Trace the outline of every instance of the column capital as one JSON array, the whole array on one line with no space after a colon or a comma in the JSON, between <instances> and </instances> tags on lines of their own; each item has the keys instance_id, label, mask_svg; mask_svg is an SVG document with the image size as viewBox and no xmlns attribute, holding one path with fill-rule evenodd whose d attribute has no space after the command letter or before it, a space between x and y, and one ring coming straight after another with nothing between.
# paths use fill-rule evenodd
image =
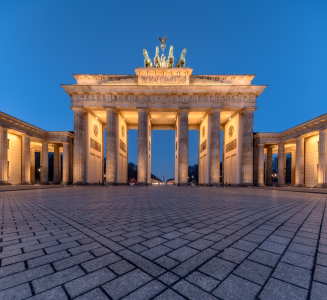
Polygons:
<instances>
[{"instance_id":1,"label":"column capital","mask_svg":"<svg viewBox=\"0 0 327 300\"><path fill-rule=\"evenodd\" d=\"M265 143L260 143L258 144L256 145L258 146L265 146Z\"/></svg>"},{"instance_id":2,"label":"column capital","mask_svg":"<svg viewBox=\"0 0 327 300\"><path fill-rule=\"evenodd\" d=\"M71 107L71 109L75 112L76 111L80 111L85 112L85 109L82 107Z\"/></svg>"},{"instance_id":3,"label":"column capital","mask_svg":"<svg viewBox=\"0 0 327 300\"><path fill-rule=\"evenodd\" d=\"M186 109L183 108L179 110L179 113L184 111L189 113L189 109L185 108Z\"/></svg>"},{"instance_id":4,"label":"column capital","mask_svg":"<svg viewBox=\"0 0 327 300\"><path fill-rule=\"evenodd\" d=\"M107 112L110 111L112 111L116 113L117 112L116 108L107 108L109 107L103 109Z\"/></svg>"},{"instance_id":5,"label":"column capital","mask_svg":"<svg viewBox=\"0 0 327 300\"><path fill-rule=\"evenodd\" d=\"M242 113L247 112L253 112L258 108L254 107L256 108L244 108L242 112Z\"/></svg>"},{"instance_id":6,"label":"column capital","mask_svg":"<svg viewBox=\"0 0 327 300\"><path fill-rule=\"evenodd\" d=\"M220 112L223 110L220 108L216 108L212 109L208 112L211 114L215 112Z\"/></svg>"},{"instance_id":7,"label":"column capital","mask_svg":"<svg viewBox=\"0 0 327 300\"><path fill-rule=\"evenodd\" d=\"M146 111L144 112L148 113L148 109L146 108L140 108L136 107L137 112L142 111Z\"/></svg>"}]
</instances>

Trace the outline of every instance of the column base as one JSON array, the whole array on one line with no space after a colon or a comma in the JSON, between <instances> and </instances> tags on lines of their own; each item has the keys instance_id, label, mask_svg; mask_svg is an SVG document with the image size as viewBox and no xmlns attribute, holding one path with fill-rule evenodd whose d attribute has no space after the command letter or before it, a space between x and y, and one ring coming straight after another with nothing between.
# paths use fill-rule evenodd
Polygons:
<instances>
[{"instance_id":1,"label":"column base","mask_svg":"<svg viewBox=\"0 0 327 300\"><path fill-rule=\"evenodd\" d=\"M260 187L265 187L267 185L263 184L258 184L255 186Z\"/></svg>"},{"instance_id":2,"label":"column base","mask_svg":"<svg viewBox=\"0 0 327 300\"><path fill-rule=\"evenodd\" d=\"M48 182L41 182L38 184L43 185L50 185L50 183Z\"/></svg>"},{"instance_id":3,"label":"column base","mask_svg":"<svg viewBox=\"0 0 327 300\"><path fill-rule=\"evenodd\" d=\"M7 181L0 181L0 185L10 185L12 184Z\"/></svg>"},{"instance_id":4,"label":"column base","mask_svg":"<svg viewBox=\"0 0 327 300\"><path fill-rule=\"evenodd\" d=\"M304 187L306 185L302 184L295 184L294 187Z\"/></svg>"},{"instance_id":5,"label":"column base","mask_svg":"<svg viewBox=\"0 0 327 300\"><path fill-rule=\"evenodd\" d=\"M323 184L319 184L315 187L323 188L327 188L327 183L321 183Z\"/></svg>"},{"instance_id":6,"label":"column base","mask_svg":"<svg viewBox=\"0 0 327 300\"><path fill-rule=\"evenodd\" d=\"M19 183L19 185L32 185L32 183L30 182L23 182Z\"/></svg>"},{"instance_id":7,"label":"column base","mask_svg":"<svg viewBox=\"0 0 327 300\"><path fill-rule=\"evenodd\" d=\"M178 186L189 186L191 184L187 183L178 183Z\"/></svg>"},{"instance_id":8,"label":"column base","mask_svg":"<svg viewBox=\"0 0 327 300\"><path fill-rule=\"evenodd\" d=\"M239 185L242 187L251 187L255 185L252 183L243 183Z\"/></svg>"},{"instance_id":9,"label":"column base","mask_svg":"<svg viewBox=\"0 0 327 300\"><path fill-rule=\"evenodd\" d=\"M105 185L110 186L116 186L117 185L116 182L106 182Z\"/></svg>"},{"instance_id":10,"label":"column base","mask_svg":"<svg viewBox=\"0 0 327 300\"><path fill-rule=\"evenodd\" d=\"M137 185L135 186L144 186L142 187L147 186L148 186L148 183L146 182L137 182Z\"/></svg>"},{"instance_id":11,"label":"column base","mask_svg":"<svg viewBox=\"0 0 327 300\"><path fill-rule=\"evenodd\" d=\"M219 187L222 185L219 183L213 183L208 186L215 187Z\"/></svg>"},{"instance_id":12,"label":"column base","mask_svg":"<svg viewBox=\"0 0 327 300\"><path fill-rule=\"evenodd\" d=\"M283 184L277 184L274 186L279 187L285 187L287 185Z\"/></svg>"}]
</instances>

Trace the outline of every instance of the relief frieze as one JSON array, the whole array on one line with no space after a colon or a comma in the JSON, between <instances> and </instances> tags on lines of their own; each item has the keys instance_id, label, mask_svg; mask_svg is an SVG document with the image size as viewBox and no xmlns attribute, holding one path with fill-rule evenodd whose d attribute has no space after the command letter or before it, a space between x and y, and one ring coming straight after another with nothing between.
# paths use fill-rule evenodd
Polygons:
<instances>
[{"instance_id":1,"label":"relief frieze","mask_svg":"<svg viewBox=\"0 0 327 300\"><path fill-rule=\"evenodd\" d=\"M140 78L139 84L164 84L175 85L186 84L186 76L176 75L141 75Z\"/></svg>"}]
</instances>

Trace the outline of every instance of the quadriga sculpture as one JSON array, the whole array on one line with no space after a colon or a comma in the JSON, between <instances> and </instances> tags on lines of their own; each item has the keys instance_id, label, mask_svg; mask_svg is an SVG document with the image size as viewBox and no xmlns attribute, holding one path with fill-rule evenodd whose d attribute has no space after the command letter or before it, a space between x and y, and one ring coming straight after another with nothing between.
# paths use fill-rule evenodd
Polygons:
<instances>
[{"instance_id":1,"label":"quadriga sculpture","mask_svg":"<svg viewBox=\"0 0 327 300\"><path fill-rule=\"evenodd\" d=\"M150 59L149 58L148 54L146 50L147 49L143 49L143 54L145 58L144 63L144 67L153 67L153 65Z\"/></svg>"},{"instance_id":2,"label":"quadriga sculpture","mask_svg":"<svg viewBox=\"0 0 327 300\"><path fill-rule=\"evenodd\" d=\"M159 56L159 48L157 45L156 49L156 53L154 59L154 63L155 67L160 67L161 65L160 59Z\"/></svg>"},{"instance_id":3,"label":"quadriga sculpture","mask_svg":"<svg viewBox=\"0 0 327 300\"><path fill-rule=\"evenodd\" d=\"M168 68L172 68L174 64L173 48L173 46L170 46L169 54L168 59Z\"/></svg>"},{"instance_id":4,"label":"quadriga sculpture","mask_svg":"<svg viewBox=\"0 0 327 300\"><path fill-rule=\"evenodd\" d=\"M185 56L187 48L184 48L183 50L180 58L177 62L176 67L185 67L186 62L185 60Z\"/></svg>"}]
</instances>

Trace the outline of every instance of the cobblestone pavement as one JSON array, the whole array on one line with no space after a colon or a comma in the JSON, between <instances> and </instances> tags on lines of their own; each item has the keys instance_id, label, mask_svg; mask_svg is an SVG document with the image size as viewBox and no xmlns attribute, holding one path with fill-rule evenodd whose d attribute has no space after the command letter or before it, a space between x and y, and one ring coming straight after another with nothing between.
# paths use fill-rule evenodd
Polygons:
<instances>
[{"instance_id":1,"label":"cobblestone pavement","mask_svg":"<svg viewBox=\"0 0 327 300\"><path fill-rule=\"evenodd\" d=\"M125 299L265 299L327 299L327 230L326 195L250 188L132 187L69 187L60 189L47 189L5 192L0 193L1 216L0 241L0 299L76 299L80 300Z\"/></svg>"}]
</instances>

